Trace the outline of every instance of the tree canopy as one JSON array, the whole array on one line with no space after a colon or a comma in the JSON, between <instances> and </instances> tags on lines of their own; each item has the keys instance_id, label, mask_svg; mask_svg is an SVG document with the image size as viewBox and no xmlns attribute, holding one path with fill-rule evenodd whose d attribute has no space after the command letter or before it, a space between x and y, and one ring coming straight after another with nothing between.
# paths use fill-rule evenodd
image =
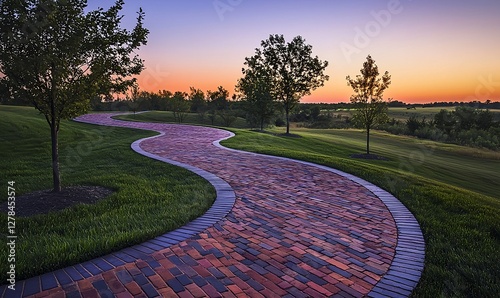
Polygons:
<instances>
[{"instance_id":1,"label":"tree canopy","mask_svg":"<svg viewBox=\"0 0 500 298\"><path fill-rule=\"evenodd\" d=\"M370 130L374 125L384 123L388 120L387 113L387 104L383 98L383 93L389 86L391 82L391 77L387 71L386 71L382 77L379 77L378 67L370 55L369 55L361 70L360 69L361 75L357 75L354 80L350 76L346 76L347 84L352 87L354 93L350 99L356 109L353 116L353 120L357 125L366 129L367 137L367 141L366 154L370 154L369 147L369 136Z\"/></svg>"},{"instance_id":2,"label":"tree canopy","mask_svg":"<svg viewBox=\"0 0 500 298\"><path fill-rule=\"evenodd\" d=\"M273 97L273 81L268 71L264 68L262 63L259 63L260 56L252 56L254 57L247 58L245 64L249 67L246 69L242 69L244 77L239 79L235 90L240 93L244 103L244 107L247 113L247 122L253 125L258 124L261 131L264 129L264 125L269 123L269 122L275 113L275 101Z\"/></svg>"},{"instance_id":3,"label":"tree canopy","mask_svg":"<svg viewBox=\"0 0 500 298\"><path fill-rule=\"evenodd\" d=\"M144 69L143 62L134 51L146 43L148 30L143 27L144 12L139 10L135 27L131 31L120 27L122 18L119 14L124 4L124 0L117 0L107 11L101 8L85 13L86 0L5 0L0 3L0 87L10 98L28 101L44 115L51 129L52 147L52 161L54 184L54 191L59 191L61 187L60 182L57 137L61 120L74 117L86 112L90 105L90 100L96 96L125 91L136 82L132 76L140 73Z\"/></svg>"},{"instance_id":4,"label":"tree canopy","mask_svg":"<svg viewBox=\"0 0 500 298\"><path fill-rule=\"evenodd\" d=\"M297 36L291 41L287 43L283 35L270 35L268 39L261 42L261 48L257 48L254 56L245 59L245 66L248 67L243 69L244 77L248 76L247 81L252 76L258 76L264 74L272 87L271 92L273 98L282 103L285 112L287 125L287 134L289 134L289 116L290 112L303 96L311 94L311 91L322 86L330 77L323 73L328 65L328 61L322 61L316 56L312 57L312 46L307 44L301 36Z\"/></svg>"}]
</instances>

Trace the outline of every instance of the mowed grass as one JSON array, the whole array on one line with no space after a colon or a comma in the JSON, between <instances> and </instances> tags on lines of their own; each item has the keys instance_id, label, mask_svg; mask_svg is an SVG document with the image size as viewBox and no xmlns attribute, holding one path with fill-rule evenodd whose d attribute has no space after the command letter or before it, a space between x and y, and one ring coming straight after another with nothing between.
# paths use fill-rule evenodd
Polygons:
<instances>
[{"instance_id":1,"label":"mowed grass","mask_svg":"<svg viewBox=\"0 0 500 298\"><path fill-rule=\"evenodd\" d=\"M284 131L278 128L265 133L239 129L229 129L236 133L235 137L222 142L224 146L243 150L304 160L336 168L363 178L385 189L395 195L416 217L422 229L426 244L425 267L421 281L413 294L414 297L496 297L500 290L498 276L500 269L498 258L500 254L500 162L500 153L491 151L434 142L403 136L396 136L376 131L371 134L371 152L385 157L389 160L366 160L349 158L352 153L363 153L365 149L365 134L359 130L318 130L299 128L292 129L292 133L301 137L286 137L280 136ZM142 121L155 121L162 112L140 114ZM120 116L123 120L131 116Z\"/></svg>"},{"instance_id":2,"label":"mowed grass","mask_svg":"<svg viewBox=\"0 0 500 298\"><path fill-rule=\"evenodd\" d=\"M120 119L132 121L162 122L163 123L178 123L174 117L173 112L167 111L153 111L145 113L132 114L120 116L116 116L115 119ZM212 126L212 121L208 118L208 114L205 115L203 119L198 114L194 113L187 113L182 123L185 124L191 124L208 126ZM246 128L248 127L245 119L237 117L235 121L229 127L236 128ZM219 126L221 127L225 126L223 121L218 115L214 121L213 126Z\"/></svg>"},{"instance_id":3,"label":"mowed grass","mask_svg":"<svg viewBox=\"0 0 500 298\"><path fill-rule=\"evenodd\" d=\"M215 190L206 180L186 170L141 156L130 149L130 144L138 139L154 135L154 132L97 126L69 121L61 123L60 140L60 155L63 186L80 185L101 185L116 191L111 196L93 205L81 205L59 212L27 218L16 217L16 279L20 280L100 256L149 239L183 225L204 213L211 205L215 197ZM1 197L2 202L6 201L7 181L15 181L16 196L33 191L52 188L49 127L44 118L32 108L0 106L0 141L2 184L6 193ZM7 249L2 249L0 257L2 285L6 283L7 261ZM6 240L7 215L3 213L1 217L5 227L0 234Z\"/></svg>"},{"instance_id":4,"label":"mowed grass","mask_svg":"<svg viewBox=\"0 0 500 298\"><path fill-rule=\"evenodd\" d=\"M318 130L296 129L291 133L298 134L301 138L292 138L242 130L234 130L236 137L222 142L223 146L244 150L299 159L329 166L357 175L391 192L415 215L422 229L426 244L426 254L425 267L421 281L414 293L413 297L493 297L500 292L500 283L498 282L500 246L500 176L499 172L500 162L498 153L442 144L375 132L372 136L372 152L389 158L389 161L352 159L349 154L363 152L365 144L363 132L355 130Z\"/></svg>"}]
</instances>

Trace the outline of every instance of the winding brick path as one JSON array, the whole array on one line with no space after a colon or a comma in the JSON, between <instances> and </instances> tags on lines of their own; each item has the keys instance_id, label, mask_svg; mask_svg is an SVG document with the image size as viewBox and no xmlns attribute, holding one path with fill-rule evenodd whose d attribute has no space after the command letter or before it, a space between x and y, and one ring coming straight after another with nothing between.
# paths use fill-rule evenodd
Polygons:
<instances>
[{"instance_id":1,"label":"winding brick path","mask_svg":"<svg viewBox=\"0 0 500 298\"><path fill-rule=\"evenodd\" d=\"M420 229L414 218L397 199L370 183L342 172L308 163L226 149L219 145L217 141L232 136L228 131L197 126L128 122L111 119L109 114L90 114L78 118L79 121L103 125L137 128L158 131L161 135L135 142L132 149L147 156L182 166L203 176L217 188L217 201L207 214L184 227L142 244L88 262L63 269L18 283L16 294L2 287L0 293L7 295L46 297L323 297L407 297L418 282L423 267L424 243Z\"/></svg>"}]
</instances>

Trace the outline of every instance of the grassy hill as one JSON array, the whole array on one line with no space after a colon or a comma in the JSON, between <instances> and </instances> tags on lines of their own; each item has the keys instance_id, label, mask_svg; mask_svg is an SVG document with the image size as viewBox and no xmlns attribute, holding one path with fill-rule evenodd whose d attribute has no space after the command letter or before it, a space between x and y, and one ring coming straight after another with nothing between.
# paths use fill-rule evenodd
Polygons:
<instances>
[{"instance_id":1,"label":"grassy hill","mask_svg":"<svg viewBox=\"0 0 500 298\"><path fill-rule=\"evenodd\" d=\"M359 176L387 190L399 198L416 217L423 231L426 243L426 263L421 281L414 294L415 297L494 297L500 290L498 279L500 247L500 153L477 149L373 132L371 146L374 153L384 156L389 160L364 160L349 158L351 154L364 152L364 133L358 130L323 130L295 129L291 131L299 137L283 137L281 128L262 133L241 129L230 129L236 133L236 137L223 142L225 146L239 149L300 159L330 166ZM128 148L133 140L152 134L148 132L114 128L110 129L77 123L64 122L61 135L61 150L63 158L73 157L62 167L64 184L97 184L116 189L117 193L107 200L94 206L82 206L55 214L28 219L18 219L23 243L18 249L23 258L19 262L25 276L85 259L144 238L184 222L194 215L174 216L162 228L149 223L143 213L166 205L162 198L173 191L170 186L175 185L174 189L188 189L187 196L196 196L203 204L196 201L197 212L201 212L210 201L211 189L187 172L137 155ZM0 165L4 179L15 180L21 193L50 187L50 168L47 124L33 109L0 106L1 150L4 155ZM140 121L169 119L165 111L120 117ZM175 192L168 196L168 205L180 200L189 211L193 203L187 198L176 200ZM130 217L141 221L140 229L128 233ZM0 256L3 273L6 262L4 251ZM104 237L112 241L111 245L100 243ZM175 208L157 212L161 217ZM91 144L91 150L84 150L84 144Z\"/></svg>"},{"instance_id":2,"label":"grassy hill","mask_svg":"<svg viewBox=\"0 0 500 298\"><path fill-rule=\"evenodd\" d=\"M228 147L304 160L333 167L361 177L391 192L415 215L422 229L426 243L426 254L425 267L421 281L414 294L415 297L493 297L500 292L500 285L498 281L500 246L500 159L499 153L421 140L378 132L373 132L371 146L374 153L387 157L389 161L350 159L349 154L363 152L365 144L363 132L356 130L320 130L294 129L293 133L301 136L293 138L279 136L280 130L272 130L276 135L239 130L233 130L237 136L221 143Z\"/></svg>"},{"instance_id":3,"label":"grassy hill","mask_svg":"<svg viewBox=\"0 0 500 298\"><path fill-rule=\"evenodd\" d=\"M16 279L20 280L97 257L147 240L183 225L204 213L211 205L215 197L215 190L206 180L186 170L144 157L132 151L129 145L135 140L153 135L155 132L105 127L67 121L62 121L60 135L60 155L63 186L84 185L104 186L115 191L111 196L93 205L80 205L62 211L26 218L16 217L17 244L16 249ZM45 119L32 108L0 105L0 150L2 157L0 161L1 184L6 193L8 181L15 181L16 197L33 191L51 189L50 131ZM7 261L7 248L0 251L0 267L2 284L6 283ZM1 219L7 228L7 215L2 211ZM0 237L6 239L6 228L0 231ZM8 200L3 194L0 204Z\"/></svg>"},{"instance_id":4,"label":"grassy hill","mask_svg":"<svg viewBox=\"0 0 500 298\"><path fill-rule=\"evenodd\" d=\"M283 129L274 129L265 133L239 129L231 129L237 136L222 142L223 146L244 150L299 159L326 165L357 175L387 190L399 198L416 217L423 231L426 243L426 254L425 267L421 281L413 295L415 297L493 297L500 292L500 285L498 281L500 246L500 153L491 151L427 141L405 136L396 136L380 132L373 132L371 146L373 152L389 159L387 160L366 160L349 158L351 154L364 152L365 144L365 134L358 130L319 130L295 128L291 131L300 137L282 137ZM142 121L157 119L157 115L146 113L140 116ZM121 116L122 120L132 116Z\"/></svg>"}]
</instances>

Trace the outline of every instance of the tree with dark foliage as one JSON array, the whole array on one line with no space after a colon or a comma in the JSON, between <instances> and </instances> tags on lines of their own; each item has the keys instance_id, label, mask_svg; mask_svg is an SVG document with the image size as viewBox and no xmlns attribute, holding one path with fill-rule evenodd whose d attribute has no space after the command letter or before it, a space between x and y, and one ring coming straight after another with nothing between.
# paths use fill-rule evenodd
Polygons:
<instances>
[{"instance_id":1,"label":"tree with dark foliage","mask_svg":"<svg viewBox=\"0 0 500 298\"><path fill-rule=\"evenodd\" d=\"M262 48L257 49L254 56L246 59L246 64L249 69L266 69L271 81L273 98L282 103L285 112L287 128L285 133L289 134L289 118L290 112L304 95L310 95L312 90L322 86L330 77L323 73L328 65L328 61L322 61L316 56L312 57L312 46L305 43L305 39L300 36L295 37L293 40L287 43L282 35L275 34L260 43ZM253 61L256 63L249 63Z\"/></svg>"},{"instance_id":2,"label":"tree with dark foliage","mask_svg":"<svg viewBox=\"0 0 500 298\"><path fill-rule=\"evenodd\" d=\"M143 62L134 52L141 46L146 44L148 30L143 27L144 12L139 11L135 27L131 31L120 27L121 18L119 14L124 4L124 0L117 0L107 11L101 8L85 13L86 0L2 0L0 6L0 84L11 99L20 99L28 101L45 116L51 130L53 181L54 192L61 191L58 146L58 135L61 119L68 119L85 113L90 106L90 101L94 96L126 91L136 81L130 77L138 74L144 69Z\"/></svg>"}]
</instances>

